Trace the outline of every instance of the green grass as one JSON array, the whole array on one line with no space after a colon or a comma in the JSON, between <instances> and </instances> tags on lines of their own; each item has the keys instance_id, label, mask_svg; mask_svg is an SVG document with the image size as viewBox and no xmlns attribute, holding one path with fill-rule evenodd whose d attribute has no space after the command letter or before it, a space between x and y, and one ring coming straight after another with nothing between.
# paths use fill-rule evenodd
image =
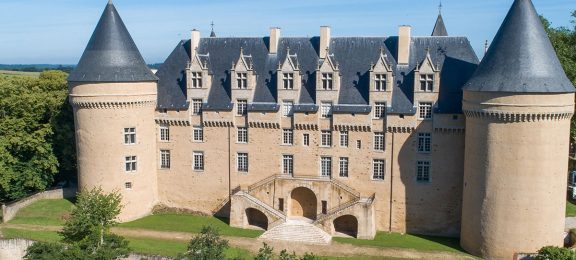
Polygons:
<instances>
[{"instance_id":1,"label":"green grass","mask_svg":"<svg viewBox=\"0 0 576 260\"><path fill-rule=\"evenodd\" d=\"M566 203L566 217L576 217L576 204L568 200Z\"/></svg>"},{"instance_id":2,"label":"green grass","mask_svg":"<svg viewBox=\"0 0 576 260\"><path fill-rule=\"evenodd\" d=\"M20 210L17 214L14 219L9 222L11 224L31 224L36 225L59 226L63 225L65 221L65 218L69 213L73 205L70 201L63 199L57 199L55 200L40 200Z\"/></svg>"},{"instance_id":3,"label":"green grass","mask_svg":"<svg viewBox=\"0 0 576 260\"><path fill-rule=\"evenodd\" d=\"M449 238L415 235L405 235L394 233L378 232L374 240L362 240L350 238L333 237L333 241L362 246L370 246L388 248L396 248L411 249L429 251L442 251L460 253L465 253L459 245L459 240L456 238Z\"/></svg>"},{"instance_id":4,"label":"green grass","mask_svg":"<svg viewBox=\"0 0 576 260\"><path fill-rule=\"evenodd\" d=\"M62 238L57 232L47 231L35 231L15 229L7 228L3 228L1 231L4 238L9 239L19 238L32 240L46 242L59 242Z\"/></svg>"},{"instance_id":5,"label":"green grass","mask_svg":"<svg viewBox=\"0 0 576 260\"><path fill-rule=\"evenodd\" d=\"M255 238L259 236L264 232L256 230L252 230L230 227L227 220L213 217L198 216L187 214L164 213L149 216L135 221L120 224L118 227L144 229L162 231L172 231L181 232L200 233L203 226L210 225L219 229L220 234L224 236L246 237Z\"/></svg>"},{"instance_id":6,"label":"green grass","mask_svg":"<svg viewBox=\"0 0 576 260\"><path fill-rule=\"evenodd\" d=\"M23 76L39 78L40 72L30 72L16 71L4 70L0 70L0 75L9 76L7 77L18 76Z\"/></svg>"}]
</instances>

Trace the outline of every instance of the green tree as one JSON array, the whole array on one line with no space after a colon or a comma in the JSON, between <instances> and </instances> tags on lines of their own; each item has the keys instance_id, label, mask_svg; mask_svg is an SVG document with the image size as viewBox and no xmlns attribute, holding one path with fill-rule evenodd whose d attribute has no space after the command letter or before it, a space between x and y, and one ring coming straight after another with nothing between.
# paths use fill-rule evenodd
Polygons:
<instances>
[{"instance_id":1,"label":"green tree","mask_svg":"<svg viewBox=\"0 0 576 260\"><path fill-rule=\"evenodd\" d=\"M284 249L280 252L279 259L280 260L296 260L298 259L294 251L290 255L286 249Z\"/></svg>"},{"instance_id":2,"label":"green tree","mask_svg":"<svg viewBox=\"0 0 576 260\"><path fill-rule=\"evenodd\" d=\"M224 259L224 254L225 250L229 247L228 241L220 238L219 231L211 226L204 226L201 231L201 233L192 239L189 243L187 252L183 255L177 259L204 260L219 260Z\"/></svg>"},{"instance_id":3,"label":"green tree","mask_svg":"<svg viewBox=\"0 0 576 260\"><path fill-rule=\"evenodd\" d=\"M70 219L66 221L63 230L59 233L63 236L62 243L36 243L27 250L26 259L32 260L55 259L75 259L102 260L117 259L121 257L126 256L129 252L128 242L123 237L110 233L110 227L116 224L115 220L121 209L121 196L116 192L106 194L99 188L95 188L89 191L81 193L78 195L76 204L71 213ZM59 256L55 258L49 258L52 256Z\"/></svg>"},{"instance_id":4,"label":"green tree","mask_svg":"<svg viewBox=\"0 0 576 260\"><path fill-rule=\"evenodd\" d=\"M551 246L548 246L543 248L538 251L538 255L534 258L537 260L576 260L576 253L572 250L571 249L555 247Z\"/></svg>"},{"instance_id":5,"label":"green tree","mask_svg":"<svg viewBox=\"0 0 576 260\"><path fill-rule=\"evenodd\" d=\"M267 243L263 243L263 247L259 249L259 250L258 254L254 257L254 260L269 260L274 258L273 248L268 245Z\"/></svg>"},{"instance_id":6,"label":"green tree","mask_svg":"<svg viewBox=\"0 0 576 260\"><path fill-rule=\"evenodd\" d=\"M39 78L20 76L0 76L0 134L0 187L0 201L7 201L21 198L31 193L44 190L53 184L55 176L74 176L76 171L74 136L74 129L71 109L67 102L67 94L66 73L59 71L47 71L40 74Z\"/></svg>"}]
</instances>

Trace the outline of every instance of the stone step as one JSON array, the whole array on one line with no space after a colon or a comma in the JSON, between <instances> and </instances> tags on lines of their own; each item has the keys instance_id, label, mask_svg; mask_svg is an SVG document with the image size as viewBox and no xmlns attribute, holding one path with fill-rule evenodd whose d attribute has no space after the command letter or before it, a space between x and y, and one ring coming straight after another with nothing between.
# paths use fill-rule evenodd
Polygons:
<instances>
[{"instance_id":1,"label":"stone step","mask_svg":"<svg viewBox=\"0 0 576 260\"><path fill-rule=\"evenodd\" d=\"M261 234L260 239L265 240L279 240L303 243L312 244L316 244L323 245L330 244L332 237L321 229L317 227L310 223L304 221L300 221L288 220L287 222L279 225L267 231L262 235Z\"/></svg>"}]
</instances>

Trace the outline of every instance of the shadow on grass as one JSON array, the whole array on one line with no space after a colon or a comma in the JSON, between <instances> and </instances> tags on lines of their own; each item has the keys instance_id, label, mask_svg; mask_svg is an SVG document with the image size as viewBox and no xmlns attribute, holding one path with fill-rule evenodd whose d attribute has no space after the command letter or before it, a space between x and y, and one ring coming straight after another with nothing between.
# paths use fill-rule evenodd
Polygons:
<instances>
[{"instance_id":1,"label":"shadow on grass","mask_svg":"<svg viewBox=\"0 0 576 260\"><path fill-rule=\"evenodd\" d=\"M216 216L212 216L216 219L220 221L229 226L230 224L230 219L228 218Z\"/></svg>"},{"instance_id":2,"label":"shadow on grass","mask_svg":"<svg viewBox=\"0 0 576 260\"><path fill-rule=\"evenodd\" d=\"M453 249L460 252L468 254L460 245L460 238L441 237L425 235L420 235L412 234L413 236L433 242L437 243L442 245Z\"/></svg>"}]
</instances>

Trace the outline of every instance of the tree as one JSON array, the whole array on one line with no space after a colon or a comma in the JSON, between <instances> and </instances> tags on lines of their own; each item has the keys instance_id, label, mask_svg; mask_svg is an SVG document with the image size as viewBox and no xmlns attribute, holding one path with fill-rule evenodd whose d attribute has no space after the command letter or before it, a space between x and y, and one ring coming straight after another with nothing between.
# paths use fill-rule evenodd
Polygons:
<instances>
[{"instance_id":1,"label":"tree","mask_svg":"<svg viewBox=\"0 0 576 260\"><path fill-rule=\"evenodd\" d=\"M128 242L123 237L110 233L110 227L116 224L115 220L121 209L121 196L116 192L105 194L100 187L79 194L75 206L72 210L70 219L66 221L63 230L59 233L63 236L62 243L36 243L27 250L26 259L33 260L54 259L49 256L59 256L55 259L89 259L100 260L117 259L121 257L126 256L129 252Z\"/></svg>"},{"instance_id":2,"label":"tree","mask_svg":"<svg viewBox=\"0 0 576 260\"><path fill-rule=\"evenodd\" d=\"M259 250L258 254L254 257L254 260L269 260L274 258L273 248L268 245L269 244L263 243L263 247L259 249Z\"/></svg>"},{"instance_id":3,"label":"tree","mask_svg":"<svg viewBox=\"0 0 576 260\"><path fill-rule=\"evenodd\" d=\"M59 71L47 71L40 74L39 78L19 76L0 76L0 134L0 185L0 201L7 201L19 199L31 193L44 190L52 185L56 176L75 176L76 169L75 158L74 129L71 109L67 101L67 94L66 73Z\"/></svg>"},{"instance_id":4,"label":"tree","mask_svg":"<svg viewBox=\"0 0 576 260\"><path fill-rule=\"evenodd\" d=\"M543 248L538 251L538 255L534 258L537 260L576 260L576 253L570 249L564 248L555 247L551 246L548 246Z\"/></svg>"},{"instance_id":5,"label":"tree","mask_svg":"<svg viewBox=\"0 0 576 260\"><path fill-rule=\"evenodd\" d=\"M224 252L229 246L228 241L220 238L219 231L211 226L204 226L201 231L201 233L192 239L189 243L187 252L182 256L177 259L204 260L217 260L224 259Z\"/></svg>"}]
</instances>

